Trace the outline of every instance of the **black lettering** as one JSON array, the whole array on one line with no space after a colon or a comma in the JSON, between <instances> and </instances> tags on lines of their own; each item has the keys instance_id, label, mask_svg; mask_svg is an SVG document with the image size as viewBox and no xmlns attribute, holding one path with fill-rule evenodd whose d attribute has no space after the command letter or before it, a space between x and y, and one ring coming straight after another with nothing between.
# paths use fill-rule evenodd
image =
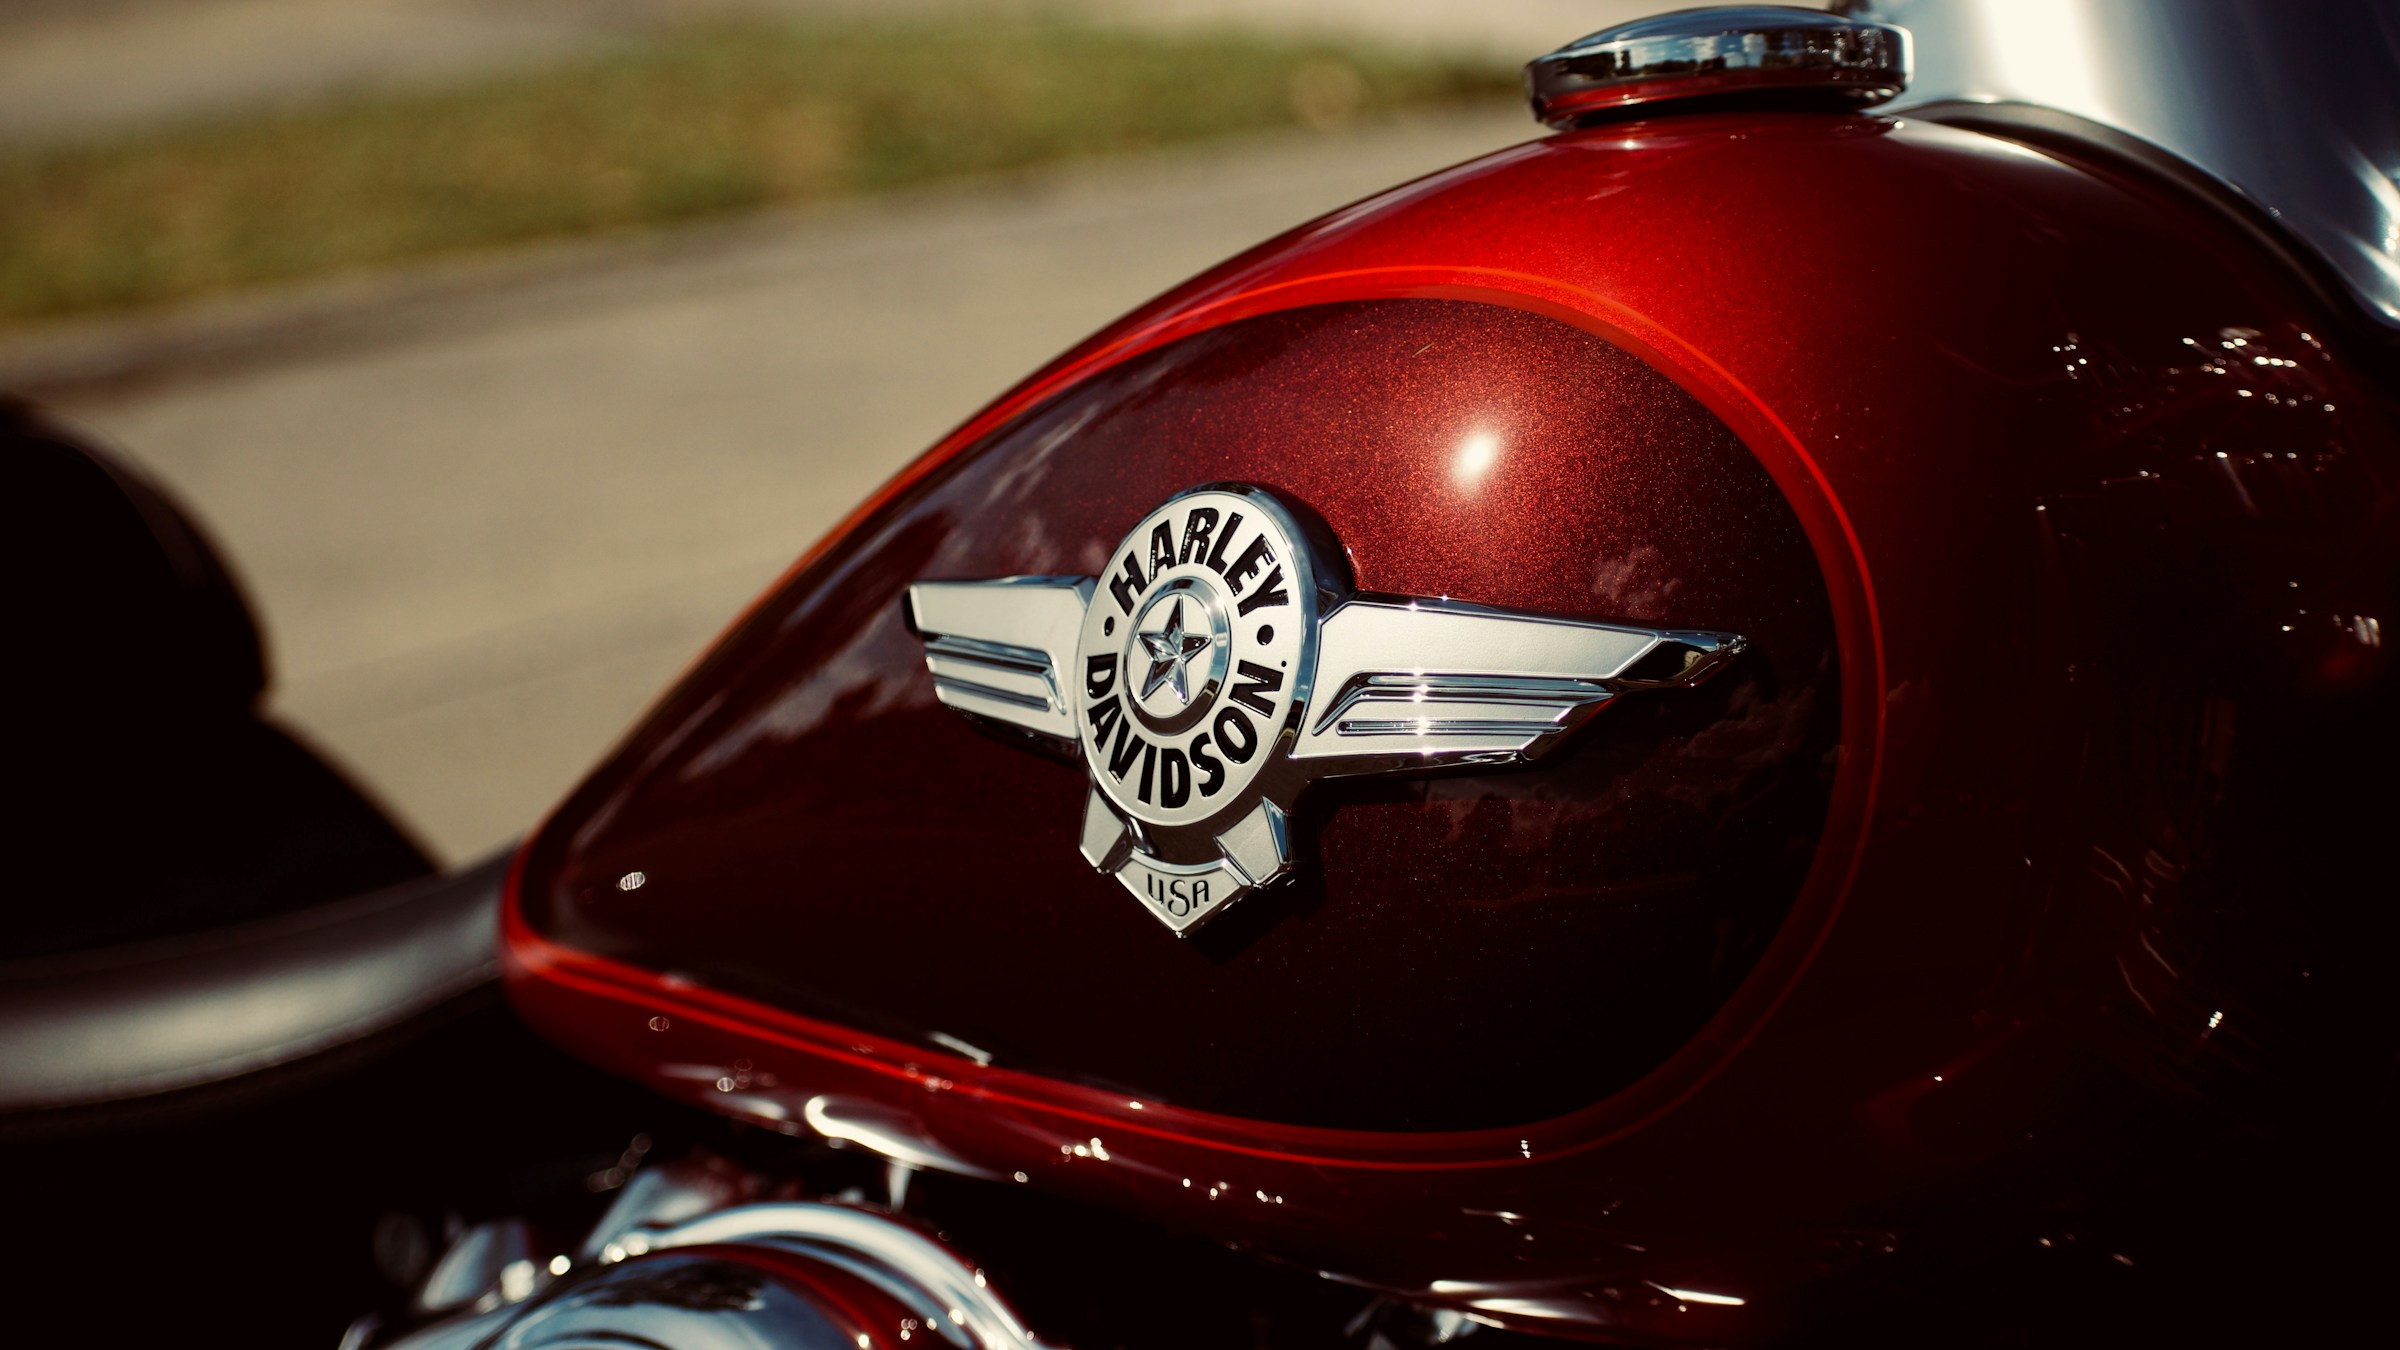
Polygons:
<instances>
[{"instance_id":1,"label":"black lettering","mask_svg":"<svg viewBox=\"0 0 2400 1350\"><path fill-rule=\"evenodd\" d=\"M1129 732L1130 719L1118 720L1115 740L1108 750L1108 767L1112 775L1121 782L1147 744L1138 736ZM1095 737L1095 746L1099 743Z\"/></svg>"},{"instance_id":2,"label":"black lettering","mask_svg":"<svg viewBox=\"0 0 2400 1350\"><path fill-rule=\"evenodd\" d=\"M1218 534L1207 558L1207 565L1222 575L1225 570L1224 553L1242 522L1244 516L1238 511L1231 514Z\"/></svg>"},{"instance_id":3,"label":"black lettering","mask_svg":"<svg viewBox=\"0 0 2400 1350\"><path fill-rule=\"evenodd\" d=\"M1265 696L1281 690L1283 682L1283 672L1244 659L1237 664L1239 681L1230 690L1230 697L1271 719L1275 711L1274 701Z\"/></svg>"},{"instance_id":4,"label":"black lettering","mask_svg":"<svg viewBox=\"0 0 2400 1350\"><path fill-rule=\"evenodd\" d=\"M1155 525L1150 537L1148 550L1150 575L1154 579L1176 563L1176 552L1172 529L1167 521L1163 520Z\"/></svg>"},{"instance_id":5,"label":"black lettering","mask_svg":"<svg viewBox=\"0 0 2400 1350\"><path fill-rule=\"evenodd\" d=\"M1209 882L1205 879L1196 879L1193 883L1193 902L1194 908L1205 908L1208 903Z\"/></svg>"},{"instance_id":6,"label":"black lettering","mask_svg":"<svg viewBox=\"0 0 2400 1350\"><path fill-rule=\"evenodd\" d=\"M1097 655L1087 658L1087 696L1094 700L1106 698L1113 687L1115 675L1116 657L1108 655Z\"/></svg>"},{"instance_id":7,"label":"black lettering","mask_svg":"<svg viewBox=\"0 0 2400 1350\"><path fill-rule=\"evenodd\" d=\"M1120 608L1121 612L1130 613L1135 599L1146 584L1137 559L1133 554L1129 553L1122 559L1122 573L1108 583L1110 591Z\"/></svg>"},{"instance_id":8,"label":"black lettering","mask_svg":"<svg viewBox=\"0 0 2400 1350\"><path fill-rule=\"evenodd\" d=\"M1167 747L1161 755L1159 788L1161 805L1168 808L1179 808L1189 801L1191 783L1190 765L1182 751Z\"/></svg>"},{"instance_id":9,"label":"black lettering","mask_svg":"<svg viewBox=\"0 0 2400 1350\"><path fill-rule=\"evenodd\" d=\"M1237 609L1239 615L1247 616L1255 609L1271 605L1288 604L1290 599L1287 591L1281 589L1284 580L1282 570L1278 567L1270 572L1257 591L1238 602Z\"/></svg>"},{"instance_id":10,"label":"black lettering","mask_svg":"<svg viewBox=\"0 0 2400 1350\"><path fill-rule=\"evenodd\" d=\"M1195 506L1188 517L1178 561L1184 564L1205 560L1211 536L1219 518L1219 513L1213 508Z\"/></svg>"},{"instance_id":11,"label":"black lettering","mask_svg":"<svg viewBox=\"0 0 2400 1350\"><path fill-rule=\"evenodd\" d=\"M1105 743L1112 729L1118 725L1121 715L1117 700L1110 698L1092 705L1086 714L1093 731L1092 742L1096 747Z\"/></svg>"},{"instance_id":12,"label":"black lettering","mask_svg":"<svg viewBox=\"0 0 2400 1350\"><path fill-rule=\"evenodd\" d=\"M1275 560L1275 555L1263 530L1241 554L1230 570L1223 573L1233 594L1240 595L1246 580L1257 573L1260 568Z\"/></svg>"},{"instance_id":13,"label":"black lettering","mask_svg":"<svg viewBox=\"0 0 2400 1350\"><path fill-rule=\"evenodd\" d=\"M1258 743L1257 732L1240 708L1228 705L1219 712L1213 724L1217 744L1227 758L1236 763L1247 763L1256 751Z\"/></svg>"},{"instance_id":14,"label":"black lettering","mask_svg":"<svg viewBox=\"0 0 2400 1350\"><path fill-rule=\"evenodd\" d=\"M1142 766L1136 795L1141 802L1148 803L1152 800L1152 791L1157 754L1155 746L1143 744Z\"/></svg>"},{"instance_id":15,"label":"black lettering","mask_svg":"<svg viewBox=\"0 0 2400 1350\"><path fill-rule=\"evenodd\" d=\"M1203 799L1214 795L1221 787L1225 777L1221 762L1208 752L1211 737L1205 733L1194 738L1190 746L1191 761L1203 775L1198 788Z\"/></svg>"}]
</instances>

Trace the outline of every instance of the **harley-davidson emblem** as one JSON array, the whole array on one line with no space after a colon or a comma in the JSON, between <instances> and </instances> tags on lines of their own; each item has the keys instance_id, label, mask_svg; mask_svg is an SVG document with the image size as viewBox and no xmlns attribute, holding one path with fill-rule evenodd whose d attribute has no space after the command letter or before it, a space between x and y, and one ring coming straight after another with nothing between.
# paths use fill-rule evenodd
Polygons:
<instances>
[{"instance_id":1,"label":"harley-davidson emblem","mask_svg":"<svg viewBox=\"0 0 2400 1350\"><path fill-rule=\"evenodd\" d=\"M1133 527L1105 577L1024 577L913 584L907 602L910 625L924 640L938 698L956 711L1053 742L1081 757L1092 786L1082 826L1082 852L1095 868L1118 879L1174 932L1189 933L1247 893L1288 876L1298 859L1288 821L1304 788L1321 778L1532 762L1612 700L1630 691L1696 685L1742 650L1736 634L1607 626L1441 600L1349 594L1335 546L1262 488L1220 483L1178 494Z\"/></svg>"}]
</instances>

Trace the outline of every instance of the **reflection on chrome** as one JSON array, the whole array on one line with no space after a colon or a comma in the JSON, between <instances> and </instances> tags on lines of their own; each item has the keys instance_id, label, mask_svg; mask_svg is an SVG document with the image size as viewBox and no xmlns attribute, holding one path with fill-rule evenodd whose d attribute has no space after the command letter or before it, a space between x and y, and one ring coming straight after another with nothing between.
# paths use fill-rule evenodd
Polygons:
<instances>
[{"instance_id":1,"label":"reflection on chrome","mask_svg":"<svg viewBox=\"0 0 2400 1350\"><path fill-rule=\"evenodd\" d=\"M995 1174L968 1162L934 1140L918 1120L890 1107L855 1099L821 1095L809 1098L800 1114L807 1125L825 1138L861 1147L888 1161L912 1167L995 1180Z\"/></svg>"},{"instance_id":2,"label":"reflection on chrome","mask_svg":"<svg viewBox=\"0 0 2400 1350\"><path fill-rule=\"evenodd\" d=\"M526 1268L526 1290L530 1293L531 1234L525 1222L511 1219L480 1223L459 1236L423 1280L414 1301L418 1311L443 1312L469 1305L487 1293L506 1289L506 1273L521 1266Z\"/></svg>"},{"instance_id":3,"label":"reflection on chrome","mask_svg":"<svg viewBox=\"0 0 2400 1350\"><path fill-rule=\"evenodd\" d=\"M638 1230L683 1222L744 1199L742 1178L733 1168L687 1159L642 1169L625 1182L577 1252L583 1261L608 1260L609 1247L619 1248L619 1256L648 1249Z\"/></svg>"},{"instance_id":4,"label":"reflection on chrome","mask_svg":"<svg viewBox=\"0 0 2400 1350\"><path fill-rule=\"evenodd\" d=\"M353 1340L412 1350L456 1350L496 1344L523 1349L635 1344L670 1350L849 1347L873 1345L880 1333L906 1341L919 1329L957 1350L1041 1350L1039 1342L978 1268L928 1235L881 1214L837 1204L792 1202L731 1206L666 1227L648 1227L603 1244L598 1230L586 1244L606 1251L605 1260L579 1268L563 1255L548 1262L549 1283L537 1286L542 1270L529 1260L514 1261L502 1275L500 1296L392 1341L377 1341L368 1323L353 1328ZM857 1283L868 1285L895 1314L887 1327L857 1301L828 1292ZM523 1290L508 1287L513 1274Z\"/></svg>"},{"instance_id":5,"label":"reflection on chrome","mask_svg":"<svg viewBox=\"0 0 2400 1350\"><path fill-rule=\"evenodd\" d=\"M1745 1298L1726 1294L1672 1287L1652 1282L1652 1287L1680 1302L1720 1306L1745 1306Z\"/></svg>"},{"instance_id":6,"label":"reflection on chrome","mask_svg":"<svg viewBox=\"0 0 2400 1350\"><path fill-rule=\"evenodd\" d=\"M993 1056L990 1052L964 1040L939 1031L927 1033L927 1040L968 1058L980 1066L989 1066L993 1061Z\"/></svg>"},{"instance_id":7,"label":"reflection on chrome","mask_svg":"<svg viewBox=\"0 0 2400 1350\"><path fill-rule=\"evenodd\" d=\"M1079 847L1093 868L1116 878L1175 934L1189 933L1244 896L1289 877L1301 855L1289 822L1301 793L1322 778L1531 763L1618 695L1693 685L1741 652L1745 641L1732 633L1637 629L1425 598L1343 596L1340 557L1275 495L1252 484L1220 483L1190 489L1155 508L1125 535L1106 576L917 581L908 590L908 627L922 642L936 697L971 720L997 722L1079 750L1090 786ZM1479 478L1498 461L1498 437L1471 432L1454 457L1454 472ZM1206 656L1208 670L1176 685L1181 661Z\"/></svg>"},{"instance_id":8,"label":"reflection on chrome","mask_svg":"<svg viewBox=\"0 0 2400 1350\"><path fill-rule=\"evenodd\" d=\"M1951 119L1978 104L2019 105L2068 113L2159 146L2252 200L2318 253L2376 319L2400 327L2400 120L2390 113L2392 90L2400 87L2400 13L2381 0L2310 0L2305 4L2260 5L2254 0L1849 0L1836 8L1849 16L1905 26L1913 36L1916 67L1907 98L1890 109Z\"/></svg>"},{"instance_id":9,"label":"reflection on chrome","mask_svg":"<svg viewBox=\"0 0 2400 1350\"><path fill-rule=\"evenodd\" d=\"M1610 110L1690 98L1719 98L1766 93L1868 105L1893 97L1910 83L1910 40L1907 30L1870 20L1843 17L1788 5L1745 5L1685 9L1620 24L1582 38L1527 65L1527 83L1537 118L1558 127Z\"/></svg>"},{"instance_id":10,"label":"reflection on chrome","mask_svg":"<svg viewBox=\"0 0 2400 1350\"><path fill-rule=\"evenodd\" d=\"M1324 621L1315 681L1323 700L1292 750L1292 758L1325 776L1470 763L1504 764L1538 759L1608 702L1630 691L1696 685L1740 654L1746 644L1737 634L1643 629L1547 618L1456 602L1355 600L1337 608Z\"/></svg>"}]
</instances>

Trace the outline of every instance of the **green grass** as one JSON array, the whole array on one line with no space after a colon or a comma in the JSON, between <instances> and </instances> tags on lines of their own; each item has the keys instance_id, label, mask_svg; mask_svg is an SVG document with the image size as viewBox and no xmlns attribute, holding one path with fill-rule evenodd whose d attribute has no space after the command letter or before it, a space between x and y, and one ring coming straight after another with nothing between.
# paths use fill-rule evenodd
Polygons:
<instances>
[{"instance_id":1,"label":"green grass","mask_svg":"<svg viewBox=\"0 0 2400 1350\"><path fill-rule=\"evenodd\" d=\"M612 58L426 94L374 99L92 145L0 152L0 325L157 304L217 291L537 239L647 227L1276 127L1334 124L1412 106L1513 95L1514 72L1486 64L1229 33L1164 33L1043 20L938 25L857 19L792 27L692 30Z\"/></svg>"}]
</instances>

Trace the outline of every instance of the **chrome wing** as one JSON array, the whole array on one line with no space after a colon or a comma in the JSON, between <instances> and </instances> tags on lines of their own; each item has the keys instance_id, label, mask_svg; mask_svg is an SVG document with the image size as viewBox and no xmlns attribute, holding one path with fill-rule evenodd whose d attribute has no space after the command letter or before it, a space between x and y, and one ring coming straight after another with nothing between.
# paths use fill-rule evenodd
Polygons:
<instances>
[{"instance_id":1,"label":"chrome wing","mask_svg":"<svg viewBox=\"0 0 2400 1350\"><path fill-rule=\"evenodd\" d=\"M1740 653L1744 640L1731 633L1646 629L1563 620L1447 601L1360 598L1340 605L1322 619L1309 712L1291 756L1319 777L1479 764L1521 763L1541 756L1615 697L1634 689L1696 685Z\"/></svg>"},{"instance_id":2,"label":"chrome wing","mask_svg":"<svg viewBox=\"0 0 2400 1350\"><path fill-rule=\"evenodd\" d=\"M915 583L907 590L906 609L909 625L925 642L926 659L939 701L958 712L1004 723L1072 746L1077 735L1068 683L1084 612L1096 583L1090 577L1018 577L987 581Z\"/></svg>"}]
</instances>

